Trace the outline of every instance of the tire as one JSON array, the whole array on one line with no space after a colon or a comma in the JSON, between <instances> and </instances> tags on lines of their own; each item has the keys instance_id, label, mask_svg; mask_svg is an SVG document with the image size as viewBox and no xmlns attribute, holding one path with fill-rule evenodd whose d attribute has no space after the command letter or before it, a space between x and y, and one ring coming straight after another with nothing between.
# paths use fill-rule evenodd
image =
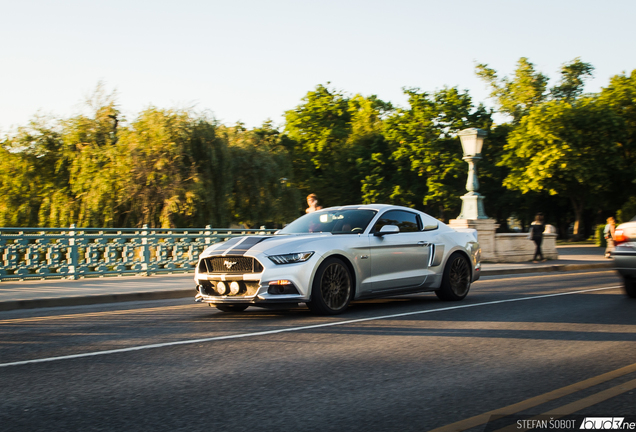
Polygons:
<instances>
[{"instance_id":1,"label":"tire","mask_svg":"<svg viewBox=\"0 0 636 432\"><path fill-rule=\"evenodd\" d=\"M213 304L215 305L211 305L223 312L241 312L245 310L250 306L246 305L242 305L220 304Z\"/></svg>"},{"instance_id":2,"label":"tire","mask_svg":"<svg viewBox=\"0 0 636 432\"><path fill-rule=\"evenodd\" d=\"M343 261L337 258L327 258L320 266L317 271L312 284L312 288L311 301L306 304L312 312L321 315L333 315L342 313L346 310L351 300L353 293L353 281L350 270Z\"/></svg>"},{"instance_id":3,"label":"tire","mask_svg":"<svg viewBox=\"0 0 636 432\"><path fill-rule=\"evenodd\" d=\"M450 256L447 262L444 272L440 289L435 292L438 298L445 301L458 301L465 298L470 288L471 278L471 273L469 263L465 257L459 253L455 253Z\"/></svg>"},{"instance_id":4,"label":"tire","mask_svg":"<svg viewBox=\"0 0 636 432\"><path fill-rule=\"evenodd\" d=\"M636 281L633 279L628 277L624 277L624 290L627 296L631 298L636 298Z\"/></svg>"}]
</instances>

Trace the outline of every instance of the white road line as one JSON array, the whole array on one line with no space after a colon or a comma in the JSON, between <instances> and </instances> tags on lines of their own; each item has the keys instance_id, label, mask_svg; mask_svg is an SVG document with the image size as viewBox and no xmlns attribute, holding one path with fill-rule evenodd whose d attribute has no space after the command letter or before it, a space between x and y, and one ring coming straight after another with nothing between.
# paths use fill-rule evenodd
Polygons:
<instances>
[{"instance_id":1,"label":"white road line","mask_svg":"<svg viewBox=\"0 0 636 432\"><path fill-rule=\"evenodd\" d=\"M0 363L0 367L7 367L73 359L129 352L157 348L200 343L244 338L248 337L263 336L287 332L291 332L358 323L362 322L395 318L461 309L498 304L568 295L620 288L620 286L612 286L583 290L519 298L495 301L473 304L466 304L429 310L410 312L351 320L296 327L250 333L221 336L197 339L178 341L101 351L77 354L21 361L5 363Z\"/></svg>"}]
</instances>

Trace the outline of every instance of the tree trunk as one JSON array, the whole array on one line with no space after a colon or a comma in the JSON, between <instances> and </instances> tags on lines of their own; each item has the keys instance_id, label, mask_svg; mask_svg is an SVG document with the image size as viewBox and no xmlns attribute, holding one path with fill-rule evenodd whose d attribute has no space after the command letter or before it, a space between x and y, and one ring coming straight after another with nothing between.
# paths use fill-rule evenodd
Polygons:
<instances>
[{"instance_id":1,"label":"tree trunk","mask_svg":"<svg viewBox=\"0 0 636 432\"><path fill-rule=\"evenodd\" d=\"M583 215L584 205L582 200L578 200L574 197L571 197L571 200L575 216L575 221L574 225L573 236L574 240L584 240L584 230Z\"/></svg>"}]
</instances>

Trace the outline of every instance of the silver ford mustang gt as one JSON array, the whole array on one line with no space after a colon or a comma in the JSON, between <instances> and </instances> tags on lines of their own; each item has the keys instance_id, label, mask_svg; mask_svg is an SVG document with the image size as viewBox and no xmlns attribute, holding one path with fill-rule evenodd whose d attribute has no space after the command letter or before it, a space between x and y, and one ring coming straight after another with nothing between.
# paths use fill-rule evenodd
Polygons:
<instances>
[{"instance_id":1,"label":"silver ford mustang gt","mask_svg":"<svg viewBox=\"0 0 636 432\"><path fill-rule=\"evenodd\" d=\"M403 207L387 205L353 205L328 208L302 216L273 235L237 237L211 246L200 255L195 275L197 293L195 299L227 312L240 312L251 306L268 307L304 303L315 313L331 315L343 312L352 300L399 295L433 290L441 300L462 300L468 293L471 283L479 278L481 253L475 229L455 230L422 212Z\"/></svg>"}]
</instances>

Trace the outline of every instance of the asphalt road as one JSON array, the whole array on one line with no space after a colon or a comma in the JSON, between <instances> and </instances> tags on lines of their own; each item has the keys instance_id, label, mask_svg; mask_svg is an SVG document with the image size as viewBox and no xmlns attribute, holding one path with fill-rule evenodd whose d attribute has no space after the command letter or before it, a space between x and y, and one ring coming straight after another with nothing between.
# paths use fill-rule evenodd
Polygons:
<instances>
[{"instance_id":1,"label":"asphalt road","mask_svg":"<svg viewBox=\"0 0 636 432\"><path fill-rule=\"evenodd\" d=\"M305 307L280 312L251 308L240 314L226 314L187 299L0 312L0 430L7 431L405 431L483 430L491 414L526 416L547 414L555 418L570 414L613 416L636 415L636 302L622 294L619 279L612 270L490 277L475 283L465 301L446 303L429 294L355 303L344 316L316 318Z\"/></svg>"}]
</instances>

